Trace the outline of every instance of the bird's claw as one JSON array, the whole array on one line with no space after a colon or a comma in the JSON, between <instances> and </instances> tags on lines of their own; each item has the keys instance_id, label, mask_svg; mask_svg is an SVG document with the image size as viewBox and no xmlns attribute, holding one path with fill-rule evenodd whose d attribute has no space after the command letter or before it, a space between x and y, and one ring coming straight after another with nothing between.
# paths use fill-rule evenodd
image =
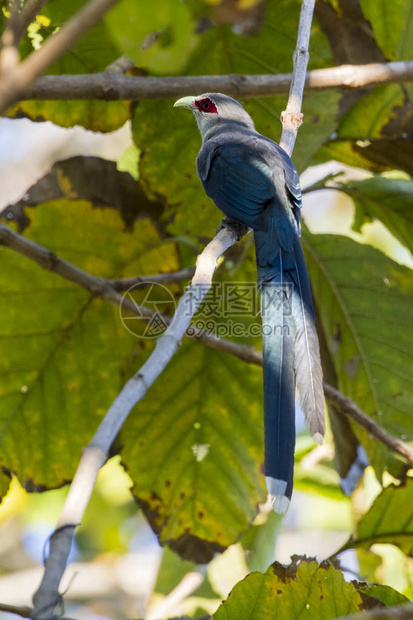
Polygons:
<instances>
[{"instance_id":1,"label":"bird's claw","mask_svg":"<svg viewBox=\"0 0 413 620\"><path fill-rule=\"evenodd\" d=\"M237 237L237 241L241 240L244 235L249 231L248 227L228 217L224 217L219 226L216 232L216 234L222 230L223 228L227 228L231 230Z\"/></svg>"}]
</instances>

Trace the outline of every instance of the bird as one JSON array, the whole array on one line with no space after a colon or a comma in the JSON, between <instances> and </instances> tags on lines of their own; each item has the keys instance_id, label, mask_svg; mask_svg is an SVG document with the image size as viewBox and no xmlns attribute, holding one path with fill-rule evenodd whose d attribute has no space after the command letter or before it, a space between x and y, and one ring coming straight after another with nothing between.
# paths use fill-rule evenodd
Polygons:
<instances>
[{"instance_id":1,"label":"bird","mask_svg":"<svg viewBox=\"0 0 413 620\"><path fill-rule=\"evenodd\" d=\"M205 192L226 217L253 230L257 265L257 281L261 296L263 355L264 419L264 471L269 499L276 513L283 514L288 510L293 488L295 437L295 393L297 389L308 427L314 440L321 444L324 434L324 399L321 360L311 290L301 242L300 213L302 202L299 175L290 157L277 143L258 132L251 117L238 101L222 93L207 93L197 96L182 97L174 103L174 107L188 108L192 111L201 134L202 144L196 160L196 169Z\"/></svg>"}]
</instances>

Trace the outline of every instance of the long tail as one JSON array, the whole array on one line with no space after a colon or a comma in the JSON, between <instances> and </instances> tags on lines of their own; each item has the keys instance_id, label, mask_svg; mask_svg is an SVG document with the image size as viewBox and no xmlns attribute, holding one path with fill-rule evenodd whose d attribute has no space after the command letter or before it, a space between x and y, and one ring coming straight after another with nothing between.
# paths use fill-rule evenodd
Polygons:
<instances>
[{"instance_id":1,"label":"long tail","mask_svg":"<svg viewBox=\"0 0 413 620\"><path fill-rule=\"evenodd\" d=\"M296 334L294 348L294 365L296 377L296 382L302 408L311 434L317 443L321 443L323 439L325 426L324 419L325 413L322 371L318 338L315 325L314 313L309 282L301 244L297 236L294 243L295 277L299 295L292 295L292 311L296 327Z\"/></svg>"},{"instance_id":2,"label":"long tail","mask_svg":"<svg viewBox=\"0 0 413 620\"><path fill-rule=\"evenodd\" d=\"M280 248L279 258L280 263L277 275L271 282L261 283L261 303L263 327L264 420L265 460L265 474L268 491L275 511L282 514L287 511L292 493L293 481L295 434L295 394L294 351L295 329L291 314L288 293L292 286L283 280L282 252Z\"/></svg>"},{"instance_id":3,"label":"long tail","mask_svg":"<svg viewBox=\"0 0 413 620\"><path fill-rule=\"evenodd\" d=\"M265 473L268 491L275 511L282 514L288 509L293 487L295 432L295 391L296 385L311 434L317 442L321 442L324 434L324 401L320 355L309 280L299 237L295 236L292 252L285 252L278 245L278 251L272 255L271 261L266 260L269 242L276 247L269 235L265 236L255 231L258 271L261 293L263 332Z\"/></svg>"}]
</instances>

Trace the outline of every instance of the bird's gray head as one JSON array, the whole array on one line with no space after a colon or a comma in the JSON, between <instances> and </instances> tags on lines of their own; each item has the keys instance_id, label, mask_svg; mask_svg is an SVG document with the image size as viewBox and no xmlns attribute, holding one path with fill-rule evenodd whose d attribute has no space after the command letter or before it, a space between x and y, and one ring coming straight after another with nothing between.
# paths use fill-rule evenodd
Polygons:
<instances>
[{"instance_id":1,"label":"bird's gray head","mask_svg":"<svg viewBox=\"0 0 413 620\"><path fill-rule=\"evenodd\" d=\"M239 102L228 96L220 93L207 93L194 97L184 97L175 102L174 107L185 107L192 110L204 141L225 125L232 124L237 126L254 130L254 124L250 116L244 109Z\"/></svg>"}]
</instances>

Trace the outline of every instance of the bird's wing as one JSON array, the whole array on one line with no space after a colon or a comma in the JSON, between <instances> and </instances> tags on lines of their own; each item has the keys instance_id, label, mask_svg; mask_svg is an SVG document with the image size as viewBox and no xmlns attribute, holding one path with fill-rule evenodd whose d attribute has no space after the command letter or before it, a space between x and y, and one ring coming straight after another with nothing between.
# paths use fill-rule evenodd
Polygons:
<instances>
[{"instance_id":1,"label":"bird's wing","mask_svg":"<svg viewBox=\"0 0 413 620\"><path fill-rule=\"evenodd\" d=\"M286 152L276 143L264 137L265 142L270 144L270 148L273 154L276 155L276 165L280 166L281 161L285 177L285 184L291 203L291 207L298 227L299 233L301 236L300 217L300 210L302 206L302 197L299 176L294 164Z\"/></svg>"},{"instance_id":2,"label":"bird's wing","mask_svg":"<svg viewBox=\"0 0 413 620\"><path fill-rule=\"evenodd\" d=\"M271 169L260 155L258 151L237 142L226 141L225 144L218 144L208 141L202 148L197 160L197 170L207 194L226 215L252 228L256 228L264 225L262 216L266 206L274 197L276 192Z\"/></svg>"}]
</instances>

